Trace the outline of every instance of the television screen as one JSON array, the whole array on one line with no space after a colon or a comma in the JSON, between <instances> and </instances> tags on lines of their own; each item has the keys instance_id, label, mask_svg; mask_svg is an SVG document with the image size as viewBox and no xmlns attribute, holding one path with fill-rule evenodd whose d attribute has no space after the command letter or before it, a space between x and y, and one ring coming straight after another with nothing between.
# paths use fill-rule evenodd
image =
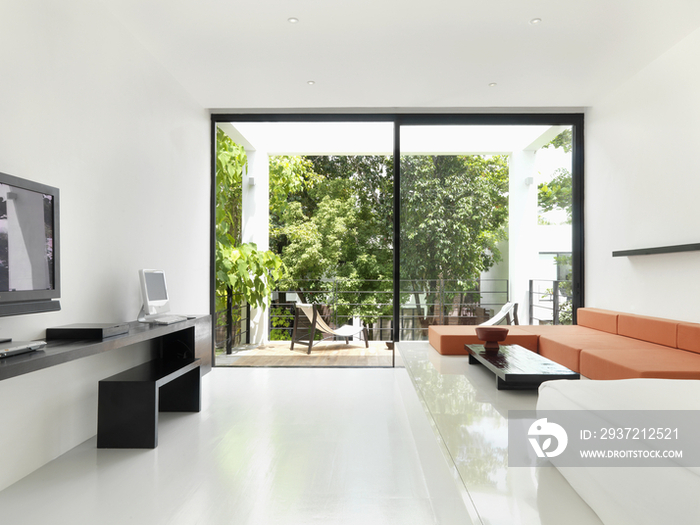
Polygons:
<instances>
[{"instance_id":1,"label":"television screen","mask_svg":"<svg viewBox=\"0 0 700 525\"><path fill-rule=\"evenodd\" d=\"M0 183L0 291L21 290L50 290L53 286L53 196L34 192Z\"/></svg>"},{"instance_id":2,"label":"television screen","mask_svg":"<svg viewBox=\"0 0 700 525\"><path fill-rule=\"evenodd\" d=\"M52 187L0 173L0 315L8 315L38 311L56 310L60 308L57 302L51 300L60 297L58 253L58 189Z\"/></svg>"}]
</instances>

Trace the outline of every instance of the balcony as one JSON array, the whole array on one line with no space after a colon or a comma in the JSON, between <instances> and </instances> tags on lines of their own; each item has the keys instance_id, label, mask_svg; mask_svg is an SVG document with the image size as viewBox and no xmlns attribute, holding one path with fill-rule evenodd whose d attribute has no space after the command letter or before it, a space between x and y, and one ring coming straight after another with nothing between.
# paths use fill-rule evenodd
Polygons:
<instances>
[{"instance_id":1,"label":"balcony","mask_svg":"<svg viewBox=\"0 0 700 525\"><path fill-rule=\"evenodd\" d=\"M394 359L391 342L393 338L393 282L389 280L326 279L316 280L294 281L298 287L285 283L273 293L268 311L269 339L261 344L250 344L250 309L244 304L234 308L232 318L233 324L228 333L225 312L219 312L217 326L217 364L237 366L392 366ZM478 325L492 317L509 298L508 290L509 284L507 279L481 279L477 286L466 287L460 280L401 281L401 307L399 311L399 341L427 340L429 325ZM314 347L310 355L301 347L289 352L294 319L294 305L299 302L307 302L323 305L322 314L328 324L335 327L347 324L367 324L370 341L369 349L363 344L346 344L341 341L327 340ZM529 280L530 300L529 312L530 324L571 324L571 298L567 293L571 287L571 280ZM229 350L225 350L227 341L231 342Z\"/></svg>"},{"instance_id":2,"label":"balcony","mask_svg":"<svg viewBox=\"0 0 700 525\"><path fill-rule=\"evenodd\" d=\"M305 302L323 305L323 317L330 326L366 323L371 341L393 341L393 282L388 280L325 279L296 281L297 286L291 289L285 281L273 294L269 310L269 341L290 341L294 317L294 303ZM476 325L488 320L508 299L508 279L482 279L477 286L465 286L463 280L401 280L401 303L399 322L399 340L426 340L428 327L435 324ZM245 346L248 342L250 315L245 306L236 306L234 310L229 338L234 348ZM224 311L217 313L217 347L223 347L226 341L227 325Z\"/></svg>"},{"instance_id":3,"label":"balcony","mask_svg":"<svg viewBox=\"0 0 700 525\"><path fill-rule=\"evenodd\" d=\"M571 290L572 282L569 280L541 280L537 279L529 281L529 296L530 300L529 311L530 324L567 324L571 325L573 321L572 314Z\"/></svg>"}]
</instances>

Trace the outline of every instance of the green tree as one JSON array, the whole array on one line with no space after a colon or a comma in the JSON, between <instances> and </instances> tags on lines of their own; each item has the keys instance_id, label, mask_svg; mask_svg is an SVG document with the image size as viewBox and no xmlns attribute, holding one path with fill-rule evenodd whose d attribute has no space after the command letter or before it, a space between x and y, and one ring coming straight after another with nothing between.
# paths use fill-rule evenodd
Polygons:
<instances>
[{"instance_id":1,"label":"green tree","mask_svg":"<svg viewBox=\"0 0 700 525\"><path fill-rule=\"evenodd\" d=\"M506 230L508 215L508 169L506 156L406 156L401 158L402 190L401 271L402 289L414 295L420 321L424 328L438 321L445 303L450 304L453 297L443 295L446 282L451 291L458 293L474 290L482 271L487 270L502 258L496 244L507 237Z\"/></svg>"},{"instance_id":2,"label":"green tree","mask_svg":"<svg viewBox=\"0 0 700 525\"><path fill-rule=\"evenodd\" d=\"M389 317L392 313L393 296L392 291L393 269L393 162L391 157L378 155L340 156L312 157L316 171L325 175L329 183L318 189L317 197L342 200L346 205L337 208L343 215L343 219L347 232L339 246L336 274L338 295L336 299L340 315L359 315L366 323L373 323L380 315Z\"/></svg>"},{"instance_id":3,"label":"green tree","mask_svg":"<svg viewBox=\"0 0 700 525\"><path fill-rule=\"evenodd\" d=\"M242 174L247 164L247 157L243 147L233 142L221 129L217 129L216 178L216 220L215 229L217 242L225 246L235 246L241 243L242 191Z\"/></svg>"},{"instance_id":4,"label":"green tree","mask_svg":"<svg viewBox=\"0 0 700 525\"><path fill-rule=\"evenodd\" d=\"M571 224L572 218L572 181L571 174L566 168L560 168L555 171L553 179L547 183L540 183L538 186L538 206L541 212L544 213L556 210L562 210L566 212L567 217L566 224Z\"/></svg>"},{"instance_id":5,"label":"green tree","mask_svg":"<svg viewBox=\"0 0 700 525\"><path fill-rule=\"evenodd\" d=\"M226 288L228 295L241 298L253 307L265 307L265 299L270 295L273 285L284 276L284 266L282 261L274 252L258 250L256 243L244 243L238 246L218 245L216 265L217 280Z\"/></svg>"},{"instance_id":6,"label":"green tree","mask_svg":"<svg viewBox=\"0 0 700 525\"><path fill-rule=\"evenodd\" d=\"M373 322L379 314L388 315L391 311L392 248L391 244L392 218L390 211L392 187L391 164L385 156L325 156L305 158L313 167L313 176L304 164L303 175L306 183L299 186L299 191L288 195L283 208L271 209L273 238L272 243L287 265L289 273L283 285L298 292L304 302L335 303L337 315L344 317L359 315L367 322ZM277 164L302 166L301 162L293 163L274 160Z\"/></svg>"},{"instance_id":7,"label":"green tree","mask_svg":"<svg viewBox=\"0 0 700 525\"><path fill-rule=\"evenodd\" d=\"M555 210L562 210L566 212L567 219L565 224L571 224L572 218L572 179L570 171L565 168L559 168L554 172L552 180L547 183L540 183L538 186L538 206L541 213L545 213ZM542 148L561 148L567 153L572 152L572 133L571 129L566 129ZM539 221L544 222L544 220L541 216Z\"/></svg>"},{"instance_id":8,"label":"green tree","mask_svg":"<svg viewBox=\"0 0 700 525\"><path fill-rule=\"evenodd\" d=\"M310 176L307 167L296 170L304 173L298 180L315 180L313 184L300 184L295 191L288 194L283 206L271 210L273 238L272 243L288 267L288 277L284 282L285 288L295 289L306 302L333 302L341 315L360 315L365 322L373 322L379 315L390 316L392 312L393 266L393 158L385 156L325 156L305 158L312 163L314 176ZM501 258L496 243L505 238L508 213L508 179L507 158L503 156L407 156L402 159L402 278L410 280L413 285L400 297L402 302L412 293L421 300L428 294L421 319L427 324L435 312L435 302L444 298L439 288L447 280L464 291L473 290L481 271L489 268ZM274 162L286 166L306 166L300 162Z\"/></svg>"},{"instance_id":9,"label":"green tree","mask_svg":"<svg viewBox=\"0 0 700 525\"><path fill-rule=\"evenodd\" d=\"M563 131L552 140L546 145L542 147L547 148L552 147L557 148L562 148L566 153L570 153L572 150L572 131L570 128Z\"/></svg>"},{"instance_id":10,"label":"green tree","mask_svg":"<svg viewBox=\"0 0 700 525\"><path fill-rule=\"evenodd\" d=\"M231 352L232 336L232 328L236 320L233 305L245 301L253 307L265 306L265 300L269 295L273 284L284 275L284 266L281 259L271 251L259 251L254 243L241 243L242 201L242 174L247 162L247 157L243 148L231 140L222 130L217 129L216 175L216 213L215 236L216 311L226 311L227 345L227 352Z\"/></svg>"},{"instance_id":11,"label":"green tree","mask_svg":"<svg viewBox=\"0 0 700 525\"><path fill-rule=\"evenodd\" d=\"M314 166L307 157L297 156L271 156L269 160L270 172L269 195L270 223L270 240L271 250L278 254L282 253L283 248L288 242L286 236L285 227L290 220L297 215L298 209L305 209L314 204L308 197L308 191L324 179L314 171Z\"/></svg>"}]
</instances>

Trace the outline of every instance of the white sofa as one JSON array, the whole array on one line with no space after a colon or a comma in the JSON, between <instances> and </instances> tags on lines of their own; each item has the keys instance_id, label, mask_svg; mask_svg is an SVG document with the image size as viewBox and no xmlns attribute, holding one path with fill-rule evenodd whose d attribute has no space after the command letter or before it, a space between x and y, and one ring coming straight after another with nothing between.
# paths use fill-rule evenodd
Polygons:
<instances>
[{"instance_id":1,"label":"white sofa","mask_svg":"<svg viewBox=\"0 0 700 525\"><path fill-rule=\"evenodd\" d=\"M700 467L568 467L556 466L563 476L606 525L656 525L664 523L676 525L697 525L700 521ZM700 380L677 380L640 378L608 381L548 381L540 386L536 410L700 410Z\"/></svg>"}]
</instances>

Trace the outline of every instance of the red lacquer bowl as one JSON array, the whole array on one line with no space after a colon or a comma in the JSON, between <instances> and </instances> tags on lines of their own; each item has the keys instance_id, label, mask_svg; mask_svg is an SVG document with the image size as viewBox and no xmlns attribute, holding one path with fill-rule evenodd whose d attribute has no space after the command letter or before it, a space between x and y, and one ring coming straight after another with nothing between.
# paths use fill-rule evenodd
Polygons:
<instances>
[{"instance_id":1,"label":"red lacquer bowl","mask_svg":"<svg viewBox=\"0 0 700 525\"><path fill-rule=\"evenodd\" d=\"M499 342L503 341L506 339L509 329L505 327L487 326L478 326L476 329L476 334L480 341L484 341L484 349L487 351L499 351Z\"/></svg>"}]
</instances>

